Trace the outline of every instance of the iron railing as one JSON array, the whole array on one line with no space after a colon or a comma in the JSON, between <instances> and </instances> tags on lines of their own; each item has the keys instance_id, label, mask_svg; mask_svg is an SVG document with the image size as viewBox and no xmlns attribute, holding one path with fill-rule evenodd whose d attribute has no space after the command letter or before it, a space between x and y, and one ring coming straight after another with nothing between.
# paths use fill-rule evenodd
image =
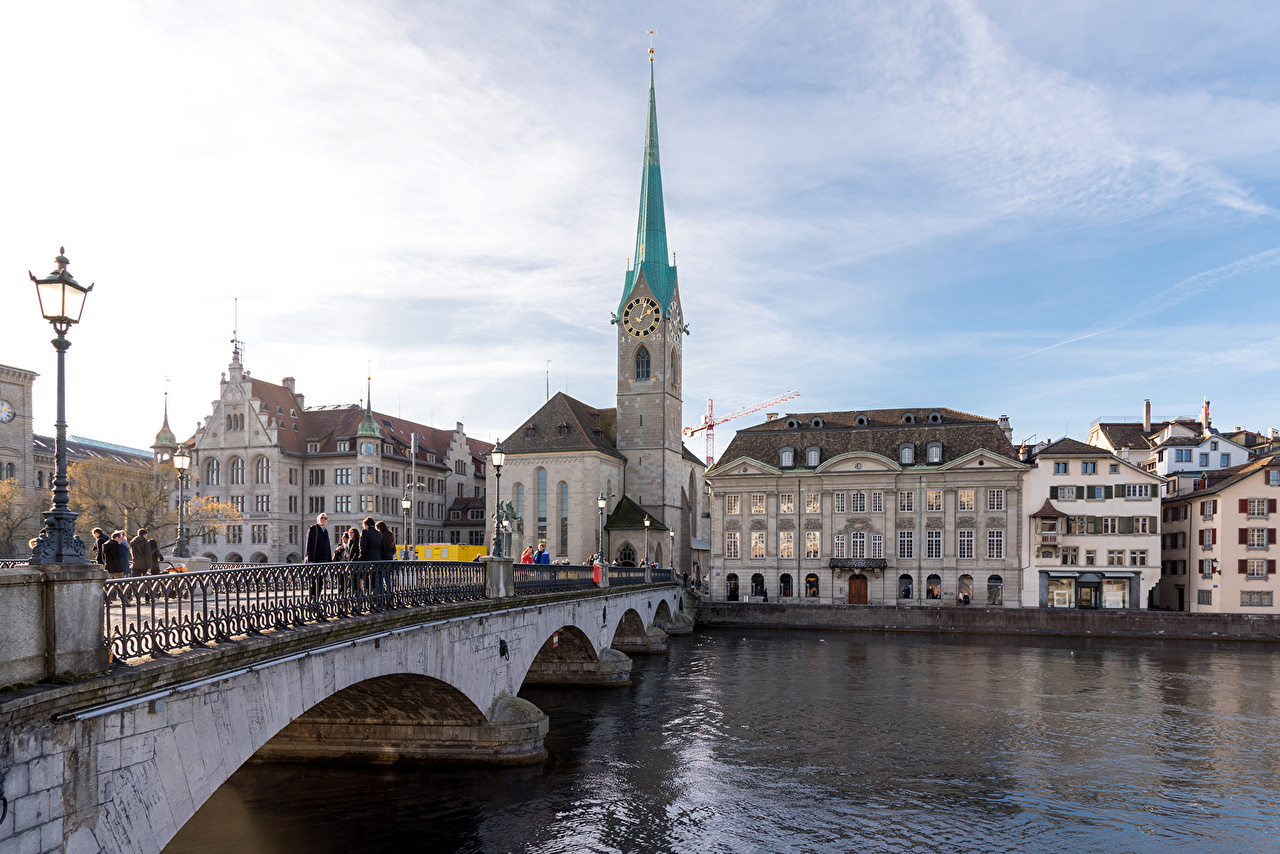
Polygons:
<instances>
[{"instance_id":1,"label":"iron railing","mask_svg":"<svg viewBox=\"0 0 1280 854\"><path fill-rule=\"evenodd\" d=\"M0 559L0 569L10 569L28 566L28 558L22 558L20 559Z\"/></svg>"},{"instance_id":2,"label":"iron railing","mask_svg":"<svg viewBox=\"0 0 1280 854\"><path fill-rule=\"evenodd\" d=\"M485 599L485 564L469 562L440 562L390 561L386 562L276 565L240 564L232 568L162 574L109 580L104 583L106 642L118 660L190 646L200 646L269 629L303 625L308 622L388 610Z\"/></svg>"},{"instance_id":3,"label":"iron railing","mask_svg":"<svg viewBox=\"0 0 1280 854\"><path fill-rule=\"evenodd\" d=\"M641 567L631 567L615 565L609 567L609 586L625 586L645 583L645 570Z\"/></svg>"},{"instance_id":4,"label":"iron railing","mask_svg":"<svg viewBox=\"0 0 1280 854\"><path fill-rule=\"evenodd\" d=\"M529 564L514 564L514 588L516 595L533 595L596 588L592 566L551 565Z\"/></svg>"},{"instance_id":5,"label":"iron railing","mask_svg":"<svg viewBox=\"0 0 1280 854\"><path fill-rule=\"evenodd\" d=\"M653 568L650 573L650 579L651 583L663 583L672 581L672 570L669 568Z\"/></svg>"}]
</instances>

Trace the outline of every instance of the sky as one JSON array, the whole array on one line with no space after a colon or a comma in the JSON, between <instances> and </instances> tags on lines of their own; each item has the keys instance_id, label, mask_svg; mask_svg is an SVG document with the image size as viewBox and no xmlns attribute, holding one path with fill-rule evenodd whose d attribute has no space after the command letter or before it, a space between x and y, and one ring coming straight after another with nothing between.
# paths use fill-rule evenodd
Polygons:
<instances>
[{"instance_id":1,"label":"sky","mask_svg":"<svg viewBox=\"0 0 1280 854\"><path fill-rule=\"evenodd\" d=\"M35 432L53 434L56 359L26 271L47 274L61 245L81 283L96 282L67 358L70 433L140 448L153 442L167 389L172 428L185 438L210 411L237 332L253 375L273 381L292 375L309 405L360 402L370 372L375 409L494 441L520 425L552 388L599 406L613 405L616 334L610 323L635 239L652 28L668 241L676 256L686 321L684 423L696 426L709 398L722 413L798 388L787 412L942 406L1012 420L1016 440L1084 437L1096 417L1139 417L1148 397L1157 416L1195 415L1208 397L1217 427L1280 428L1280 5L1272 2L886 0L882 2L564 3L334 2L7 2L0 9L0 287L5 315L0 362L37 371ZM717 430L718 449L762 414Z\"/></svg>"}]
</instances>

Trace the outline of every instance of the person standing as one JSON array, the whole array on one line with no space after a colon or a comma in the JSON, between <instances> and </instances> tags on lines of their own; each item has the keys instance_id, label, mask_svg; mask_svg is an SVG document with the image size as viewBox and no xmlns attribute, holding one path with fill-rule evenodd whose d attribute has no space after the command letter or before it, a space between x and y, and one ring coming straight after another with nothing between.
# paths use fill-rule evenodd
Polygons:
<instances>
[{"instance_id":1,"label":"person standing","mask_svg":"<svg viewBox=\"0 0 1280 854\"><path fill-rule=\"evenodd\" d=\"M153 569L150 544L147 537L147 528L138 528L136 536L128 544L131 554L131 563L134 574L141 576L150 574Z\"/></svg>"},{"instance_id":2,"label":"person standing","mask_svg":"<svg viewBox=\"0 0 1280 854\"><path fill-rule=\"evenodd\" d=\"M540 541L537 551L533 554L533 564L549 564L549 553L545 550L545 546L544 542Z\"/></svg>"},{"instance_id":3,"label":"person standing","mask_svg":"<svg viewBox=\"0 0 1280 854\"><path fill-rule=\"evenodd\" d=\"M94 561L105 566L106 561L104 552L104 548L110 539L100 527L93 527L92 532L95 543L95 552Z\"/></svg>"},{"instance_id":4,"label":"person standing","mask_svg":"<svg viewBox=\"0 0 1280 854\"><path fill-rule=\"evenodd\" d=\"M123 532L115 531L102 545L101 549L104 566L111 576L129 577L128 557L128 551L127 547L122 546Z\"/></svg>"},{"instance_id":5,"label":"person standing","mask_svg":"<svg viewBox=\"0 0 1280 854\"><path fill-rule=\"evenodd\" d=\"M316 522L308 528L304 560L305 563L325 564L330 562L335 558L327 529L328 516L321 512L316 518ZM311 602L317 602L323 589L324 575L320 568L309 570L310 577L308 583Z\"/></svg>"},{"instance_id":6,"label":"person standing","mask_svg":"<svg viewBox=\"0 0 1280 854\"><path fill-rule=\"evenodd\" d=\"M150 555L151 574L159 574L163 572L162 563L164 559L157 540L153 537L148 536L148 540Z\"/></svg>"},{"instance_id":7,"label":"person standing","mask_svg":"<svg viewBox=\"0 0 1280 854\"><path fill-rule=\"evenodd\" d=\"M367 593L375 596L381 593L380 586L375 584L376 568L367 565L380 561L384 544L383 536L376 530L374 517L366 517L363 521L363 530L359 533L358 542L358 556L354 559L366 565L362 568L362 581L366 588ZM380 599L371 610L380 610Z\"/></svg>"},{"instance_id":8,"label":"person standing","mask_svg":"<svg viewBox=\"0 0 1280 854\"><path fill-rule=\"evenodd\" d=\"M380 559L384 564L378 568L379 584L384 595L391 593L394 588L394 577L395 567L393 563L396 552L396 541L393 533L385 521L378 521L375 527L382 538L382 547Z\"/></svg>"},{"instance_id":9,"label":"person standing","mask_svg":"<svg viewBox=\"0 0 1280 854\"><path fill-rule=\"evenodd\" d=\"M534 556L534 552L531 546L527 546L521 556L520 563L525 564L531 564L535 563Z\"/></svg>"}]
</instances>

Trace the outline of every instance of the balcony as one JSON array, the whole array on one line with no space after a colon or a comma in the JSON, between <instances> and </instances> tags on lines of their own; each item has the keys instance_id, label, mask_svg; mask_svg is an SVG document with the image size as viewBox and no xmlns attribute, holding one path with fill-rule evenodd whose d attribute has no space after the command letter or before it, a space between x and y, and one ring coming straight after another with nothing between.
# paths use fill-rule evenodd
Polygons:
<instances>
[{"instance_id":1,"label":"balcony","mask_svg":"<svg viewBox=\"0 0 1280 854\"><path fill-rule=\"evenodd\" d=\"M1039 533L1039 544L1042 546L1048 546L1057 547L1058 543L1058 533Z\"/></svg>"}]
</instances>

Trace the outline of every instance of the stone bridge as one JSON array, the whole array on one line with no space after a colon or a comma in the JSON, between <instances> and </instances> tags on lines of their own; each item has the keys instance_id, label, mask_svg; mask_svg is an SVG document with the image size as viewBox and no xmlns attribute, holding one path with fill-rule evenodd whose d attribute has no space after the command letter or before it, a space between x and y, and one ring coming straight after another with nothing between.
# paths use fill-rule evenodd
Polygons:
<instances>
[{"instance_id":1,"label":"stone bridge","mask_svg":"<svg viewBox=\"0 0 1280 854\"><path fill-rule=\"evenodd\" d=\"M0 850L7 852L158 852L229 776L250 758L384 762L427 761L522 763L542 760L548 717L516 694L523 684L629 685L631 661L623 652L665 652L666 636L659 625L688 627L683 590L671 584L646 584L417 608L348 617L254 634L206 647L164 653L78 681L0 693L0 775L8 813L0 823Z\"/></svg>"}]
</instances>

